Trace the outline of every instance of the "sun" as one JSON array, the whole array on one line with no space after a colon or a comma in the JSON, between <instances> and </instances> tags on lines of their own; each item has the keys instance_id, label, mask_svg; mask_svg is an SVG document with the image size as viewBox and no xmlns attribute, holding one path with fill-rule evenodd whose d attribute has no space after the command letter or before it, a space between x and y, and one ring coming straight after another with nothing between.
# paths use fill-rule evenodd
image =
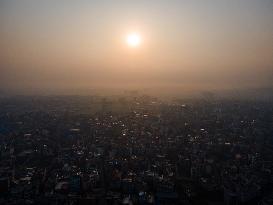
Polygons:
<instances>
[{"instance_id":1,"label":"sun","mask_svg":"<svg viewBox=\"0 0 273 205\"><path fill-rule=\"evenodd\" d=\"M128 35L127 38L127 44L131 47L138 47L141 43L141 36L137 33L132 33Z\"/></svg>"}]
</instances>

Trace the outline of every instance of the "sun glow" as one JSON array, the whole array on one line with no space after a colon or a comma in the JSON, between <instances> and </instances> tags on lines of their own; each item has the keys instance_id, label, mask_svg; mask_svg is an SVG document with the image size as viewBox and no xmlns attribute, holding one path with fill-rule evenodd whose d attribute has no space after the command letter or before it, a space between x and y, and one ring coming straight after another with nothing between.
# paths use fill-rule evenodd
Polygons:
<instances>
[{"instance_id":1,"label":"sun glow","mask_svg":"<svg viewBox=\"0 0 273 205\"><path fill-rule=\"evenodd\" d=\"M127 44L131 47L137 47L139 46L141 42L141 38L139 34L137 33L132 33L128 35L127 38Z\"/></svg>"}]
</instances>

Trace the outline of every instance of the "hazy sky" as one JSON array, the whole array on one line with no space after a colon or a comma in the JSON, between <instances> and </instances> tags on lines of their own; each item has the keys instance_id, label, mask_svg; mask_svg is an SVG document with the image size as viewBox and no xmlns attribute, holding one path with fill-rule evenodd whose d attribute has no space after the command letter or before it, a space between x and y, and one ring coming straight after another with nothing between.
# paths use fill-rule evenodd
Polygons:
<instances>
[{"instance_id":1,"label":"hazy sky","mask_svg":"<svg viewBox=\"0 0 273 205\"><path fill-rule=\"evenodd\" d=\"M240 88L245 87L273 87L273 0L134 0L76 0L0 0L0 90L8 91L12 90L23 91L70 89L91 89L95 87L147 87L152 86L169 87L173 86L190 89ZM126 43L126 35L131 32L138 32L142 38L141 45L137 48L131 48Z\"/></svg>"}]
</instances>

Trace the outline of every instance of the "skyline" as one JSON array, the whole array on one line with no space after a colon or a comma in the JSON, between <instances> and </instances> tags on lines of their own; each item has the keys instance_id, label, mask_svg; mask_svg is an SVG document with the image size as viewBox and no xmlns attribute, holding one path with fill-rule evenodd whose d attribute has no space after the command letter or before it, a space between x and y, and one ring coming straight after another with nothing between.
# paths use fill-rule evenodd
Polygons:
<instances>
[{"instance_id":1,"label":"skyline","mask_svg":"<svg viewBox=\"0 0 273 205\"><path fill-rule=\"evenodd\" d=\"M250 0L229 1L225 0L217 1L209 0L205 1L114 1L64 1L32 1L2 0L0 8L0 42L2 46L0 51L1 87L3 91L24 92L62 90L104 88L156 88L196 90L205 89L237 89L266 87L273 88L272 80L273 76L273 2L269 0L256 1ZM126 42L126 35L133 32L140 33L142 40L141 45L136 49L129 48Z\"/></svg>"}]
</instances>

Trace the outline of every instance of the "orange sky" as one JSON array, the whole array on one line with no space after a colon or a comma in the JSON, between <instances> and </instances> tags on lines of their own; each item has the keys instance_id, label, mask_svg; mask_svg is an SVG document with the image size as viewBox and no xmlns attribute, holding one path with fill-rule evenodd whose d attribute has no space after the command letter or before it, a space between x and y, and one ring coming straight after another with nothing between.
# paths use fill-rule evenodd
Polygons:
<instances>
[{"instance_id":1,"label":"orange sky","mask_svg":"<svg viewBox=\"0 0 273 205\"><path fill-rule=\"evenodd\" d=\"M244 0L232 1L228 0L188 1L118 1L33 1L5 0L0 2L0 42L1 46L0 55L1 88L10 89L51 88L91 88L98 85L123 87L129 85L137 86L162 85L175 85L198 88L226 87L272 86L273 70L273 3L269 0ZM142 44L136 49L130 48L126 43L126 35L131 32L139 32L142 37Z\"/></svg>"}]
</instances>

